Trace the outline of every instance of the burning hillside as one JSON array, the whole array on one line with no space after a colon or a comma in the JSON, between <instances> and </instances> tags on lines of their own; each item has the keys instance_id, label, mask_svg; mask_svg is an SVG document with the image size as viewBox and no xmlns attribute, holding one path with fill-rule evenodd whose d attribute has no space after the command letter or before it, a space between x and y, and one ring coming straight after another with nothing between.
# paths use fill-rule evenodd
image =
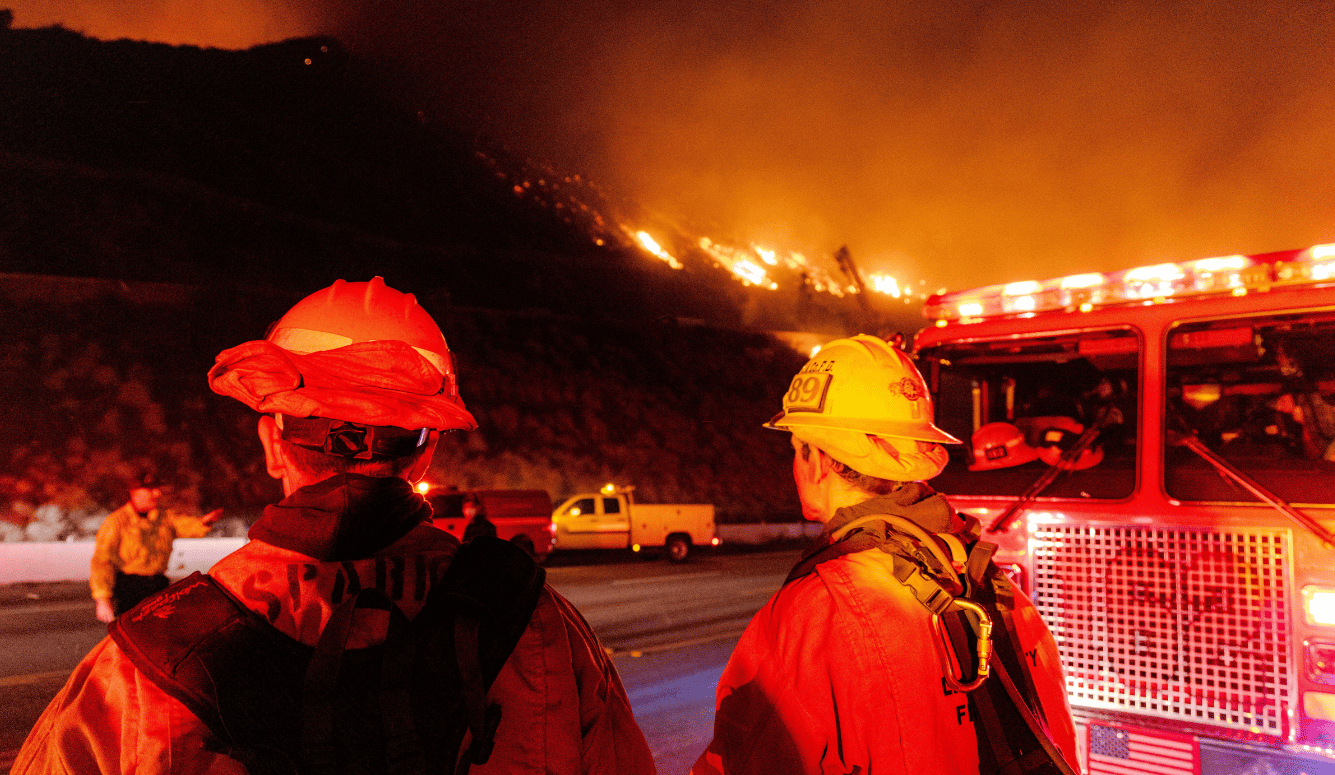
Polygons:
<instances>
[{"instance_id":1,"label":"burning hillside","mask_svg":"<svg viewBox=\"0 0 1335 775\"><path fill-rule=\"evenodd\" d=\"M914 328L921 294L905 293L896 278L828 272L823 261L771 245L752 244L666 220L580 175L522 158L475 136L464 136L416 108L415 95L391 73L352 56L330 38L294 40L238 52L95 40L58 28L1 31L0 66L13 74L0 98L0 163L6 171L0 196L14 215L0 230L0 268L12 272L214 284L267 285L298 290L342 277L379 274L406 287L442 290L458 305L653 319L666 316L737 326L842 333L855 328ZM863 288L878 304L856 298Z\"/></svg>"}]
</instances>

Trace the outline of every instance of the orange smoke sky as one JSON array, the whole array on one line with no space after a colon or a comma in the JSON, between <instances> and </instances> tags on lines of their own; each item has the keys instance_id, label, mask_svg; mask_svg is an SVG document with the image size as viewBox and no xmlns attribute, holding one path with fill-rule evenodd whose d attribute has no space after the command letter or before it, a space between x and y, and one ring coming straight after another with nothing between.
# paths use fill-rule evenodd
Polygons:
<instances>
[{"instance_id":1,"label":"orange smoke sky","mask_svg":"<svg viewBox=\"0 0 1335 775\"><path fill-rule=\"evenodd\" d=\"M1319 1L1130 0L1126 2L823 0L700 2L693 0L449 0L427 5L409 0L179 2L1 0L24 28L58 23L93 36L236 48L307 34L333 34L361 55L390 58L422 83L424 102L516 147L592 177L699 234L828 256L846 243L865 271L885 271L915 286L954 288L1216 255L1281 250L1335 239L1335 3Z\"/></svg>"}]
</instances>

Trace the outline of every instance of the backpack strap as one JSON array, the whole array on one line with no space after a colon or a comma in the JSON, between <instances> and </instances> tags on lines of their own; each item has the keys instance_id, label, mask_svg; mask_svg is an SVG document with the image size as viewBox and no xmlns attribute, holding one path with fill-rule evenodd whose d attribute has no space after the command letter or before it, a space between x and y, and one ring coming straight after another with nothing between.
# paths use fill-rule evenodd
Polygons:
<instances>
[{"instance_id":1,"label":"backpack strap","mask_svg":"<svg viewBox=\"0 0 1335 775\"><path fill-rule=\"evenodd\" d=\"M946 543L947 556L916 524L912 532L903 530L904 519L888 515L858 519L832 534L833 543L821 547L799 561L785 583L809 574L818 563L875 547L892 555L892 575L930 612L945 683L949 688L966 693L976 713L975 733L977 737L981 772L1003 775L1078 775L1049 738L1038 714L1043 713L1029 675L1018 655L1021 651L1012 616L1014 593L1009 581L992 560L997 545L975 540L968 546L965 560L960 563L958 547ZM997 681L986 680L995 671ZM1018 674L1020 685L1011 677Z\"/></svg>"},{"instance_id":2,"label":"backpack strap","mask_svg":"<svg viewBox=\"0 0 1335 775\"><path fill-rule=\"evenodd\" d=\"M200 666L192 657L202 644L234 637L238 629L246 626L245 615L236 601L209 576L196 572L113 621L108 633L135 667L169 695L180 701L212 730L223 727L216 703L197 674Z\"/></svg>"},{"instance_id":3,"label":"backpack strap","mask_svg":"<svg viewBox=\"0 0 1335 775\"><path fill-rule=\"evenodd\" d=\"M971 548L966 566L969 594L988 611L993 622L997 624L991 667L997 678L969 694L970 701L977 712L975 731L980 746L980 765L999 775L1078 775L1049 737L1042 719L1043 710L1030 674L1019 654L1022 650L1013 617L1015 588L991 559L997 548L995 544L978 541Z\"/></svg>"},{"instance_id":4,"label":"backpack strap","mask_svg":"<svg viewBox=\"0 0 1335 775\"><path fill-rule=\"evenodd\" d=\"M414 622L428 628L439 628L441 621L449 620L454 655L463 684L465 714L470 741L459 762L459 772L466 773L470 763L482 764L489 760L501 714L500 705L487 702L487 691L528 625L545 583L545 570L538 566L527 552L512 542L489 536L479 536L461 546L424 610Z\"/></svg>"}]
</instances>

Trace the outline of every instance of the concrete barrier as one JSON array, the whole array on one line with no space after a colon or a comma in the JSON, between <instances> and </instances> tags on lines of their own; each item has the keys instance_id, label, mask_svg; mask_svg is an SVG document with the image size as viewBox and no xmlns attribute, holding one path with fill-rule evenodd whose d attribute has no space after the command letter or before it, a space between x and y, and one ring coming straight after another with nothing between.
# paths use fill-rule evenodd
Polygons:
<instances>
[{"instance_id":1,"label":"concrete barrier","mask_svg":"<svg viewBox=\"0 0 1335 775\"><path fill-rule=\"evenodd\" d=\"M94 545L92 541L73 542L0 542L0 583L74 581L87 579ZM183 577L197 570L205 571L221 558L243 545L247 539L240 537L226 538L207 538L179 539L174 542L168 573L173 578Z\"/></svg>"},{"instance_id":2,"label":"concrete barrier","mask_svg":"<svg viewBox=\"0 0 1335 775\"><path fill-rule=\"evenodd\" d=\"M721 524L716 526L716 531L723 544L761 545L779 540L794 540L811 539L820 534L823 524L805 521L793 523L737 524Z\"/></svg>"},{"instance_id":3,"label":"concrete barrier","mask_svg":"<svg viewBox=\"0 0 1335 775\"><path fill-rule=\"evenodd\" d=\"M74 581L87 579L94 545L92 541L70 542L0 542L0 583ZM240 537L179 539L174 542L168 573L173 579L186 576L195 571L205 571L221 558L243 545L247 539ZM807 522L798 523L726 524L717 526L718 535L725 544L761 545L780 540L797 540L814 538L821 530L821 524Z\"/></svg>"}]
</instances>

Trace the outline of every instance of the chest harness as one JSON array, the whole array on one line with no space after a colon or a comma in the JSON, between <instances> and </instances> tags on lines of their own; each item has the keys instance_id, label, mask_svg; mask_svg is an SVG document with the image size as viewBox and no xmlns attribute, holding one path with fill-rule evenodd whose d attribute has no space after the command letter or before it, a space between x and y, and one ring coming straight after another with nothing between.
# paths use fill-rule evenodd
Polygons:
<instances>
[{"instance_id":1,"label":"chest harness","mask_svg":"<svg viewBox=\"0 0 1335 775\"><path fill-rule=\"evenodd\" d=\"M1066 761L1048 735L1036 689L1022 657L1022 649L1013 620L1014 589L1006 575L991 561L997 546L966 534L967 544L954 534L929 532L910 520L897 515L878 514L858 517L832 532L826 544L805 556L790 573L785 584L812 573L818 564L841 556L875 548L892 556L892 575L929 612L944 688L967 695L978 745L980 774L986 775L1078 775L1078 771Z\"/></svg>"}]
</instances>

